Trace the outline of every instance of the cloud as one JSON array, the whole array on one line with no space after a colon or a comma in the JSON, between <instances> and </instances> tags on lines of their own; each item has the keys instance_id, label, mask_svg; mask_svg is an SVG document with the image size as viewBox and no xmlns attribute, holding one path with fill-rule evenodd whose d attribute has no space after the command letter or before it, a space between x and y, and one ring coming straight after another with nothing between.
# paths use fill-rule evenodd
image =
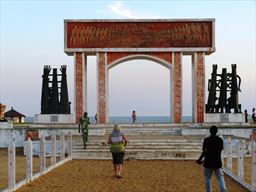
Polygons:
<instances>
[{"instance_id":1,"label":"cloud","mask_svg":"<svg viewBox=\"0 0 256 192\"><path fill-rule=\"evenodd\" d=\"M149 15L146 13L140 12L140 15L137 14L133 11L132 11L125 7L121 1L117 1L115 2L109 6L110 9L113 13L123 17L134 19L151 18L161 18L161 17L154 15Z\"/></svg>"},{"instance_id":2,"label":"cloud","mask_svg":"<svg viewBox=\"0 0 256 192\"><path fill-rule=\"evenodd\" d=\"M123 6L122 2L120 1L118 1L113 4L108 7L112 10L111 11L120 16L131 18L138 18L138 16L134 15L130 10Z\"/></svg>"}]
</instances>

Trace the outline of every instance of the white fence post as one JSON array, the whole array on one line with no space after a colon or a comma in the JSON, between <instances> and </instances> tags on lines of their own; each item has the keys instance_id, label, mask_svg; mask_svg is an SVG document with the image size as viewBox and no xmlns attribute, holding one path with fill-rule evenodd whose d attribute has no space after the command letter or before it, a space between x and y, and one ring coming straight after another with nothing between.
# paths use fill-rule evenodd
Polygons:
<instances>
[{"instance_id":1,"label":"white fence post","mask_svg":"<svg viewBox=\"0 0 256 192\"><path fill-rule=\"evenodd\" d=\"M227 168L230 170L232 170L232 142L231 137L228 137L227 146Z\"/></svg>"},{"instance_id":2,"label":"white fence post","mask_svg":"<svg viewBox=\"0 0 256 192\"><path fill-rule=\"evenodd\" d=\"M26 143L26 179L30 179L31 178L33 173L32 174L33 158L32 143L31 138L29 137Z\"/></svg>"},{"instance_id":3,"label":"white fence post","mask_svg":"<svg viewBox=\"0 0 256 192\"><path fill-rule=\"evenodd\" d=\"M252 148L251 152L252 151L251 155L252 153L252 188L255 189L256 189L256 142L254 141L253 140Z\"/></svg>"},{"instance_id":4,"label":"white fence post","mask_svg":"<svg viewBox=\"0 0 256 192\"><path fill-rule=\"evenodd\" d=\"M46 159L45 144L45 139L43 135L42 135L40 139L40 172L44 171L46 168Z\"/></svg>"},{"instance_id":5,"label":"white fence post","mask_svg":"<svg viewBox=\"0 0 256 192\"><path fill-rule=\"evenodd\" d=\"M72 155L72 136L71 132L69 132L68 141L69 145L68 143L69 146L68 147L68 156L71 157Z\"/></svg>"},{"instance_id":6,"label":"white fence post","mask_svg":"<svg viewBox=\"0 0 256 192\"><path fill-rule=\"evenodd\" d=\"M56 162L56 136L54 133L51 137L51 165L54 165Z\"/></svg>"},{"instance_id":7,"label":"white fence post","mask_svg":"<svg viewBox=\"0 0 256 192\"><path fill-rule=\"evenodd\" d=\"M16 180L15 173L15 157L16 153L15 146L16 145L12 144L8 146L8 188L15 187Z\"/></svg>"},{"instance_id":8,"label":"white fence post","mask_svg":"<svg viewBox=\"0 0 256 192\"><path fill-rule=\"evenodd\" d=\"M61 142L60 141L61 145L60 151L61 155L60 153L61 159L62 160L66 159L65 158L65 136L63 132L61 132L60 140Z\"/></svg>"},{"instance_id":9,"label":"white fence post","mask_svg":"<svg viewBox=\"0 0 256 192\"><path fill-rule=\"evenodd\" d=\"M238 144L237 159L237 173L239 177L244 178L244 144L242 140L239 140Z\"/></svg>"}]
</instances>

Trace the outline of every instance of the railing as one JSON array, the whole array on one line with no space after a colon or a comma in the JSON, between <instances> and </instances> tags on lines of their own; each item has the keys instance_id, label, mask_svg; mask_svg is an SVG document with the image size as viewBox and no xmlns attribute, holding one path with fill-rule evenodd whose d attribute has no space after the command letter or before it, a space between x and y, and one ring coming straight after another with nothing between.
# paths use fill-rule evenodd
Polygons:
<instances>
[{"instance_id":1,"label":"railing","mask_svg":"<svg viewBox=\"0 0 256 192\"><path fill-rule=\"evenodd\" d=\"M232 142L231 137L228 137L227 144L224 151L225 151L226 159L226 167L224 167L224 172L242 185L250 191L256 191L256 142L254 141L252 141L251 146L251 157L252 165L251 172L252 170L251 177L251 185L245 182L244 177L244 159L245 151L244 144L242 140L239 140L236 152L236 156L232 151ZM236 175L233 171L232 173L232 165L233 167L232 160L233 158L237 158L237 173ZM222 160L224 160L224 156L222 156Z\"/></svg>"},{"instance_id":2,"label":"railing","mask_svg":"<svg viewBox=\"0 0 256 192\"><path fill-rule=\"evenodd\" d=\"M57 152L56 147L56 136L54 133L51 137L51 151L50 155L51 161L51 165L48 167L46 167L46 146L45 138L43 135L40 139L40 171L37 173L33 175L33 144L30 138L28 138L24 147L26 159L26 178L18 183L16 183L16 171L15 173L16 166L15 162L16 156L16 149L14 144L10 144L8 148L8 186L7 188L3 190L3 192L12 191L16 190L24 185L45 174L55 168L72 159L72 136L71 132L69 132L67 141L68 145L67 149L67 157L65 157L65 136L63 132L62 132L60 136L60 161L56 163Z\"/></svg>"}]
</instances>

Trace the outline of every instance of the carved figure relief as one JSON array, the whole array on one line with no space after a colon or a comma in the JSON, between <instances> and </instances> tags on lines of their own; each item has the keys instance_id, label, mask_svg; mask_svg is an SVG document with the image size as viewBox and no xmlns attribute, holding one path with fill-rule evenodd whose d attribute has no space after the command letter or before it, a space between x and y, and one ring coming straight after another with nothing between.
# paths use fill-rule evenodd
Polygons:
<instances>
[{"instance_id":1,"label":"carved figure relief","mask_svg":"<svg viewBox=\"0 0 256 192\"><path fill-rule=\"evenodd\" d=\"M112 48L119 47L189 47L212 47L212 27L211 22L180 22L146 23L140 22L122 23L101 22L93 23L85 22L75 23L67 23L67 37L68 48L103 48L108 47Z\"/></svg>"}]
</instances>

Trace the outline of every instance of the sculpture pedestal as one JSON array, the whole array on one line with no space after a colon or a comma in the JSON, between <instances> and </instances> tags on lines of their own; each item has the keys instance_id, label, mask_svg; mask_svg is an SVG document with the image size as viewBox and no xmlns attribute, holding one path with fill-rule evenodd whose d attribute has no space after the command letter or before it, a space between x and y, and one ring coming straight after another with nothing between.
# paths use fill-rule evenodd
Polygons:
<instances>
[{"instance_id":1,"label":"sculpture pedestal","mask_svg":"<svg viewBox=\"0 0 256 192\"><path fill-rule=\"evenodd\" d=\"M245 122L245 118L243 113L205 113L204 118L204 122L207 123L243 123Z\"/></svg>"},{"instance_id":2,"label":"sculpture pedestal","mask_svg":"<svg viewBox=\"0 0 256 192\"><path fill-rule=\"evenodd\" d=\"M73 114L36 114L34 119L34 123L73 123L77 122L75 120L75 115Z\"/></svg>"}]
</instances>

